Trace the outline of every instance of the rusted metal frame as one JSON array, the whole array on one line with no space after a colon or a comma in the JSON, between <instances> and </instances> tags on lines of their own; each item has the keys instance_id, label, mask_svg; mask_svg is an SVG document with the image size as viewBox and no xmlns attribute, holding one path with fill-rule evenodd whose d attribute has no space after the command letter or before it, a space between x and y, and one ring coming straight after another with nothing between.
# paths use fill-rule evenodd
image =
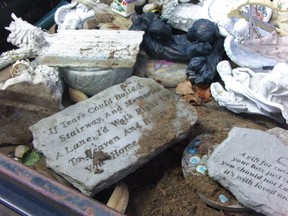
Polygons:
<instances>
[{"instance_id":1,"label":"rusted metal frame","mask_svg":"<svg viewBox=\"0 0 288 216\"><path fill-rule=\"evenodd\" d=\"M0 202L17 212L23 215L30 215L31 211L41 211L42 207L43 213L51 212L47 215L56 215L57 211L61 215L73 215L118 216L122 216L124 215L95 200L82 194L74 189L66 187L55 181L50 179L14 160L4 155L0 154Z\"/></svg>"}]
</instances>

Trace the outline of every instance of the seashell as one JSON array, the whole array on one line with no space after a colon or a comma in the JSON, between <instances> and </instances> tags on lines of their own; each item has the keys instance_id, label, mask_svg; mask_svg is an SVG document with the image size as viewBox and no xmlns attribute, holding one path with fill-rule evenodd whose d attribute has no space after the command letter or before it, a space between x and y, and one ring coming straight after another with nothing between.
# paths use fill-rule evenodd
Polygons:
<instances>
[{"instance_id":1,"label":"seashell","mask_svg":"<svg viewBox=\"0 0 288 216\"><path fill-rule=\"evenodd\" d=\"M16 46L21 48L22 47L28 46L28 45L36 48L39 47L39 48L47 44L48 33L46 33L39 28L30 24L26 21L24 21L20 18L17 18L15 14L13 12L10 16L14 19L9 26L4 28L8 30L11 32L6 40Z\"/></svg>"},{"instance_id":2,"label":"seashell","mask_svg":"<svg viewBox=\"0 0 288 216\"><path fill-rule=\"evenodd\" d=\"M77 102L75 103L88 99L88 96L82 92L78 90L74 89L70 87L69 88L69 92L70 100L73 102Z\"/></svg>"},{"instance_id":3,"label":"seashell","mask_svg":"<svg viewBox=\"0 0 288 216\"><path fill-rule=\"evenodd\" d=\"M14 77L20 74L20 73L29 69L32 69L33 70L29 64L29 63L23 60L17 60L16 63L13 64L11 69L10 71L11 77Z\"/></svg>"}]
</instances>

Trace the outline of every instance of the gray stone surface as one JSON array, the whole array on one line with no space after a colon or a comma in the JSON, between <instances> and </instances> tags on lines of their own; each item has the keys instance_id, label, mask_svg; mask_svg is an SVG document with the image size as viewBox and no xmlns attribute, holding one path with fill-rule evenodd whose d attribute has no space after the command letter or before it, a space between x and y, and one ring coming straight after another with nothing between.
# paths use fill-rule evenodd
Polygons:
<instances>
[{"instance_id":1,"label":"gray stone surface","mask_svg":"<svg viewBox=\"0 0 288 216\"><path fill-rule=\"evenodd\" d=\"M43 118L44 118L55 113L64 108L62 105L63 84L58 75L58 71L52 68L45 66L39 66L34 70L26 71L22 72L18 75L3 82L0 82L0 120L1 124L0 131L0 144L25 144L32 141L32 135L28 128Z\"/></svg>"},{"instance_id":2,"label":"gray stone surface","mask_svg":"<svg viewBox=\"0 0 288 216\"><path fill-rule=\"evenodd\" d=\"M266 215L281 216L287 215L288 209L288 148L279 138L279 134L286 136L285 140L288 139L287 134L273 130L273 134L253 129L233 128L229 133L228 138L216 148L207 162L208 172L210 176L232 192L240 203Z\"/></svg>"},{"instance_id":3,"label":"gray stone surface","mask_svg":"<svg viewBox=\"0 0 288 216\"><path fill-rule=\"evenodd\" d=\"M61 31L53 36L49 41L50 45L41 50L41 54L39 56L39 63L51 66L59 67L62 75L69 86L82 92L89 95L94 95L107 88L125 81L129 77L132 75L133 70L142 40L144 32L142 31L116 30L104 30L86 29L84 30L69 30Z\"/></svg>"},{"instance_id":4,"label":"gray stone surface","mask_svg":"<svg viewBox=\"0 0 288 216\"><path fill-rule=\"evenodd\" d=\"M61 75L62 75L65 81L69 86L82 92L88 95L94 95L106 89L107 88L125 81L125 80L131 76L133 72L133 68L104 68L106 69L100 68L81 68L83 69L77 68L60 68Z\"/></svg>"},{"instance_id":5,"label":"gray stone surface","mask_svg":"<svg viewBox=\"0 0 288 216\"><path fill-rule=\"evenodd\" d=\"M268 133L273 134L279 138L283 143L284 144L288 146L288 130L283 129L283 128L276 127L268 130L267 131Z\"/></svg>"},{"instance_id":6,"label":"gray stone surface","mask_svg":"<svg viewBox=\"0 0 288 216\"><path fill-rule=\"evenodd\" d=\"M147 77L151 78L161 83L164 87L169 88L173 88L177 87L178 84L186 80L187 80L186 72L187 68L187 64L174 62L170 62L165 60L157 60L149 59L146 57L139 55L137 61L137 63L135 67L134 74L139 75L137 76Z\"/></svg>"},{"instance_id":7,"label":"gray stone surface","mask_svg":"<svg viewBox=\"0 0 288 216\"><path fill-rule=\"evenodd\" d=\"M40 121L30 128L33 133L33 141L34 147L46 156L47 165L64 177L85 194L91 195L120 180L159 153L176 142L185 138L197 119L197 114L191 105L178 99L178 97L151 79L133 76L123 83L109 88L86 100L69 107L54 115Z\"/></svg>"}]
</instances>

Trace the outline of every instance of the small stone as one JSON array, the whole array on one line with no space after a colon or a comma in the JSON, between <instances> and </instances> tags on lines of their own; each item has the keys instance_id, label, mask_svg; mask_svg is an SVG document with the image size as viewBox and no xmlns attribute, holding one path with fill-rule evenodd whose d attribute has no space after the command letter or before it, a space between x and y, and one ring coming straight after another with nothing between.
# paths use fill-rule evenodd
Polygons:
<instances>
[{"instance_id":1,"label":"small stone","mask_svg":"<svg viewBox=\"0 0 288 216\"><path fill-rule=\"evenodd\" d=\"M195 154L196 153L196 149L190 146L187 148L187 151L191 154Z\"/></svg>"},{"instance_id":2,"label":"small stone","mask_svg":"<svg viewBox=\"0 0 288 216\"><path fill-rule=\"evenodd\" d=\"M190 161L191 164L195 165L199 164L200 160L201 159L197 156L192 156L189 161Z\"/></svg>"},{"instance_id":3,"label":"small stone","mask_svg":"<svg viewBox=\"0 0 288 216\"><path fill-rule=\"evenodd\" d=\"M16 147L15 150L15 156L20 159L21 159L26 152L29 151L29 147L25 145L20 145Z\"/></svg>"},{"instance_id":4,"label":"small stone","mask_svg":"<svg viewBox=\"0 0 288 216\"><path fill-rule=\"evenodd\" d=\"M207 167L203 165L199 165L196 167L196 171L202 174L205 174L207 170Z\"/></svg>"},{"instance_id":5,"label":"small stone","mask_svg":"<svg viewBox=\"0 0 288 216\"><path fill-rule=\"evenodd\" d=\"M219 195L219 199L221 203L224 203L228 202L228 198L224 195L223 194Z\"/></svg>"}]
</instances>

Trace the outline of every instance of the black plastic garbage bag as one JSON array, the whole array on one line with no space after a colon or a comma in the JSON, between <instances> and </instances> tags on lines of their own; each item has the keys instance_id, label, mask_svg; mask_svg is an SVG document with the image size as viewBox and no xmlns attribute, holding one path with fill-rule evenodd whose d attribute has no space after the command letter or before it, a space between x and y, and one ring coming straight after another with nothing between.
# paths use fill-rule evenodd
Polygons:
<instances>
[{"instance_id":1,"label":"black plastic garbage bag","mask_svg":"<svg viewBox=\"0 0 288 216\"><path fill-rule=\"evenodd\" d=\"M198 56L191 59L188 65L186 72L186 74L191 83L197 85L206 85L211 84L217 73L216 67L218 63L222 60L222 56L223 56L225 52L223 47L224 39L225 38L221 37L215 42L215 44L211 53L206 56Z\"/></svg>"},{"instance_id":2,"label":"black plastic garbage bag","mask_svg":"<svg viewBox=\"0 0 288 216\"><path fill-rule=\"evenodd\" d=\"M146 54L152 58L183 62L189 62L187 70L187 76L193 84L207 84L212 82L216 74L216 66L221 59L224 52L223 41L219 35L219 31L216 24L206 19L200 19L196 21L186 34L173 35L171 26L166 21L161 19L159 15L149 12L150 13L145 13L140 16L136 15L132 17L132 25L130 30L140 30L145 31L141 45L141 49L145 50Z\"/></svg>"}]
</instances>

